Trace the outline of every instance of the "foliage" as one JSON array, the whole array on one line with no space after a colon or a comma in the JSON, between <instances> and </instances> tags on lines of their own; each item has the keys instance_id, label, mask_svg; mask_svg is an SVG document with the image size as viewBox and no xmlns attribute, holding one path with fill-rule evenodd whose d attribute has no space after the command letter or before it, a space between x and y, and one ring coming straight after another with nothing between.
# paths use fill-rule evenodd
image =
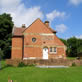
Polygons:
<instances>
[{"instance_id":1,"label":"foliage","mask_svg":"<svg viewBox=\"0 0 82 82\"><path fill-rule=\"evenodd\" d=\"M28 66L35 67L37 65L33 64L29 64Z\"/></svg>"},{"instance_id":2,"label":"foliage","mask_svg":"<svg viewBox=\"0 0 82 82\"><path fill-rule=\"evenodd\" d=\"M72 66L76 66L75 61L74 63L73 61Z\"/></svg>"},{"instance_id":3,"label":"foliage","mask_svg":"<svg viewBox=\"0 0 82 82\"><path fill-rule=\"evenodd\" d=\"M18 67L25 67L26 65L22 62L21 61L18 65Z\"/></svg>"},{"instance_id":4,"label":"foliage","mask_svg":"<svg viewBox=\"0 0 82 82\"><path fill-rule=\"evenodd\" d=\"M4 51L0 50L0 54L1 60L3 57L3 52Z\"/></svg>"},{"instance_id":5,"label":"foliage","mask_svg":"<svg viewBox=\"0 0 82 82\"><path fill-rule=\"evenodd\" d=\"M78 43L77 45L77 39L74 37L71 38L67 40L68 45L67 49L68 47L68 51L67 52L70 57L77 57L77 47Z\"/></svg>"},{"instance_id":6,"label":"foliage","mask_svg":"<svg viewBox=\"0 0 82 82\"><path fill-rule=\"evenodd\" d=\"M34 64L28 64L26 65L22 62L21 61L18 65L18 67L23 67L27 66L34 67L36 65Z\"/></svg>"},{"instance_id":7,"label":"foliage","mask_svg":"<svg viewBox=\"0 0 82 82\"><path fill-rule=\"evenodd\" d=\"M12 33L11 35L13 26L12 17L11 18L10 14L7 14L5 13L1 15L0 16L0 47L3 53L3 58L10 58L11 52L11 46L10 48L11 44L11 39Z\"/></svg>"},{"instance_id":8,"label":"foliage","mask_svg":"<svg viewBox=\"0 0 82 82\"><path fill-rule=\"evenodd\" d=\"M77 57L78 55L78 53L82 52L82 39L77 39L76 37L72 37L66 40L64 39L59 39L67 46L67 50L66 53L67 51L67 56L70 57Z\"/></svg>"}]
</instances>

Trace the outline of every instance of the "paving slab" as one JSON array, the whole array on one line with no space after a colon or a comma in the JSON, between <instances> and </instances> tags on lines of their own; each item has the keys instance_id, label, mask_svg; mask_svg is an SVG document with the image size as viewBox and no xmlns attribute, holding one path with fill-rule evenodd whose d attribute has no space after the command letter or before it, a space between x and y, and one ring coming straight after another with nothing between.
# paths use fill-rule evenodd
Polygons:
<instances>
[{"instance_id":1,"label":"paving slab","mask_svg":"<svg viewBox=\"0 0 82 82\"><path fill-rule=\"evenodd\" d=\"M35 67L44 68L68 68L70 66L66 66L60 65L62 66L37 66Z\"/></svg>"}]
</instances>

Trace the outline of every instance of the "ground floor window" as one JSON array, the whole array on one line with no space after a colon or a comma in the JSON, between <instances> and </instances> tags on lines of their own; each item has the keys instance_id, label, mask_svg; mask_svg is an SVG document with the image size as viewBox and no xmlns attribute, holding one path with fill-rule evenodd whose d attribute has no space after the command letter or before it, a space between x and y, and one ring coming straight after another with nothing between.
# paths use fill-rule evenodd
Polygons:
<instances>
[{"instance_id":1,"label":"ground floor window","mask_svg":"<svg viewBox=\"0 0 82 82\"><path fill-rule=\"evenodd\" d=\"M54 48L54 52L56 52L57 51L55 46Z\"/></svg>"},{"instance_id":2,"label":"ground floor window","mask_svg":"<svg viewBox=\"0 0 82 82\"><path fill-rule=\"evenodd\" d=\"M51 46L50 48L50 52L52 52L53 51Z\"/></svg>"},{"instance_id":3,"label":"ground floor window","mask_svg":"<svg viewBox=\"0 0 82 82\"><path fill-rule=\"evenodd\" d=\"M57 52L57 48L55 47L50 47L50 52L56 53Z\"/></svg>"}]
</instances>

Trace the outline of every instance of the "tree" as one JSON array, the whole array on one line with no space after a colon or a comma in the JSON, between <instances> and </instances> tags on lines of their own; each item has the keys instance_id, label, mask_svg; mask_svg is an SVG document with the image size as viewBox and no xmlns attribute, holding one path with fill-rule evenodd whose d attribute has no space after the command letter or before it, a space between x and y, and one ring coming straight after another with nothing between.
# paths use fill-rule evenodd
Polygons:
<instances>
[{"instance_id":1,"label":"tree","mask_svg":"<svg viewBox=\"0 0 82 82\"><path fill-rule=\"evenodd\" d=\"M73 37L71 39L70 37L67 41L67 45L68 43L67 48L67 52L68 56L73 57L77 57L77 51L78 45L77 38Z\"/></svg>"},{"instance_id":2,"label":"tree","mask_svg":"<svg viewBox=\"0 0 82 82\"><path fill-rule=\"evenodd\" d=\"M77 51L77 53L82 53L82 39L78 39L77 42L78 46Z\"/></svg>"},{"instance_id":3,"label":"tree","mask_svg":"<svg viewBox=\"0 0 82 82\"><path fill-rule=\"evenodd\" d=\"M12 16L11 18L10 14L3 13L5 14L0 15L0 47L4 55L3 57L6 58L10 58L11 52L11 47L10 49L11 43L12 31L13 25L14 25L12 21Z\"/></svg>"},{"instance_id":4,"label":"tree","mask_svg":"<svg viewBox=\"0 0 82 82\"><path fill-rule=\"evenodd\" d=\"M72 37L66 40L61 38L60 39L67 47L67 51L66 52L67 56L72 57L77 57L79 53L82 53L82 39L78 39L74 37Z\"/></svg>"},{"instance_id":5,"label":"tree","mask_svg":"<svg viewBox=\"0 0 82 82\"><path fill-rule=\"evenodd\" d=\"M0 50L0 57L2 60L3 56L3 52L4 51Z\"/></svg>"}]
</instances>

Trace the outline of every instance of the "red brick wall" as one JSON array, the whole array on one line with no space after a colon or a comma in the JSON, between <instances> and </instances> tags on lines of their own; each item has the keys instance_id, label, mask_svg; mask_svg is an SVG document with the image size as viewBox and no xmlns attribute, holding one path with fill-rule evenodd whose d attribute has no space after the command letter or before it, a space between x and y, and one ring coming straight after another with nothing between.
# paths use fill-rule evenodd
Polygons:
<instances>
[{"instance_id":1,"label":"red brick wall","mask_svg":"<svg viewBox=\"0 0 82 82\"><path fill-rule=\"evenodd\" d=\"M24 49L24 57L31 57L38 58L42 58L42 49L38 47L28 47Z\"/></svg>"},{"instance_id":2,"label":"red brick wall","mask_svg":"<svg viewBox=\"0 0 82 82\"><path fill-rule=\"evenodd\" d=\"M24 57L33 57L42 58L42 48L41 47L42 43L40 35L27 35L25 36L24 37ZM32 38L35 37L36 38L36 42L32 42Z\"/></svg>"},{"instance_id":3,"label":"red brick wall","mask_svg":"<svg viewBox=\"0 0 82 82\"><path fill-rule=\"evenodd\" d=\"M28 35L24 36L24 56L25 58L30 57L42 58L43 56L43 51L42 44L44 48L46 46L47 46L49 50L50 45L52 48L52 46L56 46L55 45L53 38L52 40L47 40L43 39L44 37L45 36L35 35ZM23 48L22 43L23 45L23 41L22 37L13 37L12 40L12 59L18 58L16 59L22 59L23 54L21 53L23 53L22 48ZM66 55L65 52L64 46L60 47L60 44L58 48L57 46L57 53L53 54L55 53L52 53L48 52L49 58L59 58L61 54L62 57ZM33 43L32 41L32 37L35 37L36 38L36 42ZM52 36L51 36L52 38L54 37ZM48 36L47 37L48 39Z\"/></svg>"},{"instance_id":4,"label":"red brick wall","mask_svg":"<svg viewBox=\"0 0 82 82\"><path fill-rule=\"evenodd\" d=\"M27 28L24 33L52 33L48 28L48 26L47 28L41 20L38 20L36 21L31 25L29 25L31 26Z\"/></svg>"},{"instance_id":5,"label":"red brick wall","mask_svg":"<svg viewBox=\"0 0 82 82\"><path fill-rule=\"evenodd\" d=\"M24 46L25 44L24 49L24 57L32 57L43 58L43 49L45 46L48 47L49 50L49 47L56 46L57 44L59 47L57 47L57 53L55 54L53 53L52 55L49 51L48 55L49 53L49 58L59 58L61 55L62 57L65 56L65 50L64 45L60 46L62 45L58 45L59 44L56 42L54 40L54 36L56 35L52 36L45 36L46 38L45 40L44 36L38 35L25 35L24 38ZM34 42L33 44L32 39L34 36L36 38L36 42ZM53 39L49 40L47 39L51 37L51 38ZM55 38L56 41L59 39L57 38ZM44 44L44 42L45 42L45 43Z\"/></svg>"},{"instance_id":6,"label":"red brick wall","mask_svg":"<svg viewBox=\"0 0 82 82\"><path fill-rule=\"evenodd\" d=\"M23 45L22 41L22 37L13 37L12 40L12 50L11 55L12 53L11 58L14 59L22 59L22 46L23 48L22 43Z\"/></svg>"},{"instance_id":7,"label":"red brick wall","mask_svg":"<svg viewBox=\"0 0 82 82\"><path fill-rule=\"evenodd\" d=\"M61 47L58 48L57 46L57 53L53 53L49 52L49 56L50 60L52 58L62 58L60 57L65 58L66 56L66 55L64 47L61 48Z\"/></svg>"},{"instance_id":8,"label":"red brick wall","mask_svg":"<svg viewBox=\"0 0 82 82\"><path fill-rule=\"evenodd\" d=\"M58 47L57 50L57 54L50 54L49 52L49 58L55 58L56 57L64 54L65 56L64 44L58 39L56 35L53 36L53 34L51 30L48 30L50 29L43 24L45 23L43 23L39 20L36 21L31 25L23 32L24 36L24 57L35 57L42 58L43 56L43 48L41 47L45 47L45 46L49 48L49 47L56 46L61 46L63 47ZM20 37L13 37L12 40L12 59L17 58L21 59L23 54L22 53L23 44L22 46L23 39ZM36 38L36 42L34 42L33 44L32 39L34 36ZM39 34L52 34L48 36L45 36L47 35L43 36Z\"/></svg>"}]
</instances>

